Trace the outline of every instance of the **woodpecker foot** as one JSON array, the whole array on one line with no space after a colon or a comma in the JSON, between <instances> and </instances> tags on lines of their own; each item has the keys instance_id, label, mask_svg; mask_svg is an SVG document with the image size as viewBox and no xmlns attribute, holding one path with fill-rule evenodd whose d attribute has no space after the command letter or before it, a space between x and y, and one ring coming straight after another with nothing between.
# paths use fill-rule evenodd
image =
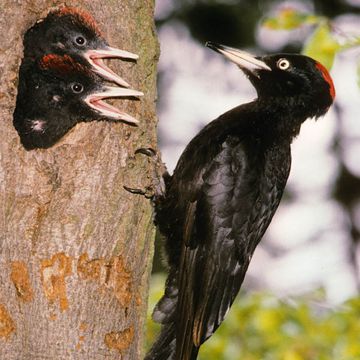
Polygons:
<instances>
[{"instance_id":1,"label":"woodpecker foot","mask_svg":"<svg viewBox=\"0 0 360 360\"><path fill-rule=\"evenodd\" d=\"M124 187L125 190L133 194L143 195L148 199L153 199L163 195L165 191L164 175L166 176L167 172L165 167L161 160L160 155L157 151L150 147L145 147L143 148L139 148L135 151L135 155L139 154L144 155L153 163L153 168L152 173L149 177L152 179L151 184L145 187L144 189L140 188L136 188L125 186Z\"/></svg>"},{"instance_id":2,"label":"woodpecker foot","mask_svg":"<svg viewBox=\"0 0 360 360\"><path fill-rule=\"evenodd\" d=\"M166 167L163 163L161 159L160 155L157 151L150 147L146 148L140 148L135 151L135 154L142 154L147 156L153 159L154 164L153 183L152 187L153 193L152 199L155 200L159 198L164 196L165 192L166 185L165 184L167 180L170 176L167 171Z\"/></svg>"}]
</instances>

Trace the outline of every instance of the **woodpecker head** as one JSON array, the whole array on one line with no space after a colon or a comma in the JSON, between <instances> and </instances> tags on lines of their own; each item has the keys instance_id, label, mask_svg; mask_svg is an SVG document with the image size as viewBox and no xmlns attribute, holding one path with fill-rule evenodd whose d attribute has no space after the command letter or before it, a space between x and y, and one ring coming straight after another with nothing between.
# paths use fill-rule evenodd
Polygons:
<instances>
[{"instance_id":1,"label":"woodpecker head","mask_svg":"<svg viewBox=\"0 0 360 360\"><path fill-rule=\"evenodd\" d=\"M335 90L333 82L327 70L322 64L307 56L295 54L277 54L260 57L254 56L246 52L240 50L225 46L209 42L205 45L220 53L233 62L244 72L254 86L257 92L259 100L265 101L268 100L273 104L283 104L292 110L298 109L305 112L305 117L318 117L324 115L332 104L335 97Z\"/></svg>"},{"instance_id":2,"label":"woodpecker head","mask_svg":"<svg viewBox=\"0 0 360 360\"><path fill-rule=\"evenodd\" d=\"M56 54L61 55L68 54L79 62L90 66L92 70L108 80L115 82L121 86L129 88L129 84L105 65L102 58L118 58L123 59L136 60L139 56L126 51L110 47L102 35L97 24L91 15L84 11L75 8L63 7L58 10L50 12L45 19L40 20L32 27L27 31L24 37L24 58L34 60L46 54Z\"/></svg>"},{"instance_id":3,"label":"woodpecker head","mask_svg":"<svg viewBox=\"0 0 360 360\"><path fill-rule=\"evenodd\" d=\"M136 119L103 101L106 98L124 97L129 98L142 96L142 93L134 90L117 87L106 86L103 80L86 67L67 55L59 55L52 54L44 56L33 64L33 68L20 69L19 87L16 106L14 114L14 125L19 134L22 143L27 150L35 148L48 148L54 144L69 130L77 123L95 120L122 121L135 125L139 122Z\"/></svg>"}]
</instances>

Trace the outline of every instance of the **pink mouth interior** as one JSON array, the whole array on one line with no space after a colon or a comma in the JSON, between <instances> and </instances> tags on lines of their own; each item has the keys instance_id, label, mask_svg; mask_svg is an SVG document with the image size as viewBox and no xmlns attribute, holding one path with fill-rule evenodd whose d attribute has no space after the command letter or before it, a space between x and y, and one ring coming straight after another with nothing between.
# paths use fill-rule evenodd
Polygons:
<instances>
[{"instance_id":1,"label":"pink mouth interior","mask_svg":"<svg viewBox=\"0 0 360 360\"><path fill-rule=\"evenodd\" d=\"M107 72L118 77L118 75L112 70L103 62L102 58L95 57L91 56L91 61L92 59L93 63Z\"/></svg>"},{"instance_id":2,"label":"pink mouth interior","mask_svg":"<svg viewBox=\"0 0 360 360\"><path fill-rule=\"evenodd\" d=\"M100 98L95 98L91 100L90 101L90 102L94 107L100 111L105 110L105 111L109 111L113 113L122 115L123 114L120 110L113 106L107 103Z\"/></svg>"}]
</instances>

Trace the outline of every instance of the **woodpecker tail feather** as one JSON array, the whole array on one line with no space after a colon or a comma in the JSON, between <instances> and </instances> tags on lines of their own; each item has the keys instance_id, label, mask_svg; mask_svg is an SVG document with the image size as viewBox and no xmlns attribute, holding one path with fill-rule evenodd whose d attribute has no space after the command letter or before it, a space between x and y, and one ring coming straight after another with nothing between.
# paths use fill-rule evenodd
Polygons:
<instances>
[{"instance_id":1,"label":"woodpecker tail feather","mask_svg":"<svg viewBox=\"0 0 360 360\"><path fill-rule=\"evenodd\" d=\"M170 268L170 272L166 282L165 293L156 306L153 313L153 319L157 322L162 324L161 332L144 360L196 360L198 355L199 347L194 344L193 337L193 316L189 317L183 314L179 318L177 315L182 312L178 307L178 278L177 270Z\"/></svg>"},{"instance_id":2,"label":"woodpecker tail feather","mask_svg":"<svg viewBox=\"0 0 360 360\"><path fill-rule=\"evenodd\" d=\"M165 292L163 296L157 304L153 312L153 317L154 321L162 324L161 331L144 360L175 360L176 346L176 323L175 319L178 291L176 283L176 271L170 268L170 272L167 278L165 288Z\"/></svg>"},{"instance_id":3,"label":"woodpecker tail feather","mask_svg":"<svg viewBox=\"0 0 360 360\"><path fill-rule=\"evenodd\" d=\"M176 325L172 322L167 324L163 325L160 333L157 339L148 353L143 360L175 360L176 344Z\"/></svg>"},{"instance_id":4,"label":"woodpecker tail feather","mask_svg":"<svg viewBox=\"0 0 360 360\"><path fill-rule=\"evenodd\" d=\"M177 304L178 295L177 278L177 274L176 270L170 269L170 272L167 278L165 286L165 292L163 296L156 305L152 316L154 321L158 323L164 324L176 321L175 320L175 316Z\"/></svg>"},{"instance_id":5,"label":"woodpecker tail feather","mask_svg":"<svg viewBox=\"0 0 360 360\"><path fill-rule=\"evenodd\" d=\"M163 325L160 333L157 339L150 350L145 357L144 360L196 360L198 354L199 348L192 343L187 346L181 349L177 352L176 345L176 328L175 321L167 324Z\"/></svg>"}]
</instances>

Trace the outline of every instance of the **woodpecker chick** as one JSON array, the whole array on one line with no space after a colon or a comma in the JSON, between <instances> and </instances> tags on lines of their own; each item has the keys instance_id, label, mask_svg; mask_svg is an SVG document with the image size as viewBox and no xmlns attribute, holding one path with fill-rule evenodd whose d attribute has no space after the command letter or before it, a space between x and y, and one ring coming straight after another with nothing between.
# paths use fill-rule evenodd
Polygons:
<instances>
[{"instance_id":1,"label":"woodpecker chick","mask_svg":"<svg viewBox=\"0 0 360 360\"><path fill-rule=\"evenodd\" d=\"M291 160L290 146L293 139L299 133L301 125L307 118L319 117L325 114L333 102L335 94L334 85L328 72L321 64L306 56L290 54L280 54L258 57L242 51L208 42L207 46L220 53L233 62L245 73L257 91L257 100L241 105L225 113L207 125L187 146L180 158L172 176L166 182L166 192L155 199L156 215L155 220L166 241L169 269L164 295L155 308L153 318L162 324L161 332L145 360L195 360L201 345L213 334L224 319L240 288L254 251L269 225L281 199L289 175Z\"/></svg>"},{"instance_id":2,"label":"woodpecker chick","mask_svg":"<svg viewBox=\"0 0 360 360\"><path fill-rule=\"evenodd\" d=\"M86 122L96 120L121 121L134 125L138 123L136 119L103 101L103 99L120 97L125 98L141 97L143 93L130 89L106 86L102 78L95 74L87 67L77 62L68 55L64 56L53 54L43 56L30 67L20 69L19 84L17 99L13 123L26 150L37 148L47 148L52 146L74 126L79 122Z\"/></svg>"},{"instance_id":3,"label":"woodpecker chick","mask_svg":"<svg viewBox=\"0 0 360 360\"><path fill-rule=\"evenodd\" d=\"M88 13L80 9L68 7L63 7L49 13L46 18L40 20L25 33L24 40L24 63L25 65L47 54L69 55L78 62L90 66L93 71L108 80L114 82L123 87L129 87L128 83L104 64L103 58L117 58L129 60L134 60L139 59L137 55L126 51L110 47L101 32L94 18Z\"/></svg>"}]
</instances>

